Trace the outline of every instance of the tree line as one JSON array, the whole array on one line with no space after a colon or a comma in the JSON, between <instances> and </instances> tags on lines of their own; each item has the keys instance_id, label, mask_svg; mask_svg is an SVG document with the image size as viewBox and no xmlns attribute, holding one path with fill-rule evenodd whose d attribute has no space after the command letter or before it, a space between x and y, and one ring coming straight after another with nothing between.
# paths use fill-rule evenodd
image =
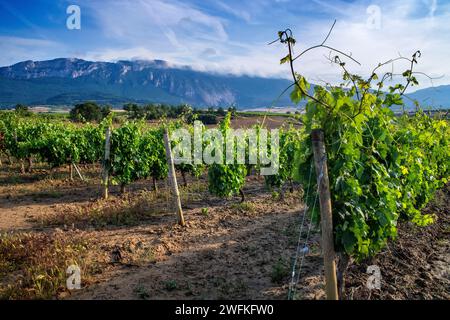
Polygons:
<instances>
[{"instance_id":1,"label":"tree line","mask_svg":"<svg viewBox=\"0 0 450 320\"><path fill-rule=\"evenodd\" d=\"M144 105L140 105L135 103L127 103L122 107L126 112L127 118L131 120L146 120L175 119L182 118L187 123L193 123L194 120L198 120L205 124L217 124L220 118L224 117L228 111L233 117L236 115L237 109L234 105L227 108L220 107L216 108L211 107L204 109L193 107L187 104L173 105L152 103ZM113 112L113 108L107 105L102 106L94 102L89 101L83 103L77 104L69 111L69 119L74 122L100 122ZM14 112L21 116L31 116L32 114L28 106L21 104L17 104L14 109Z\"/></svg>"}]
</instances>

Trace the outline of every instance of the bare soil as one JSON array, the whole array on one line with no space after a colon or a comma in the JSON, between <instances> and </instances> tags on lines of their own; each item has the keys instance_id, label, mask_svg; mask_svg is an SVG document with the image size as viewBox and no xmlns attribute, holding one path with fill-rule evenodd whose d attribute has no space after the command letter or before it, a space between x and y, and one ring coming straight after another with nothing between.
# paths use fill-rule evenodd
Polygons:
<instances>
[{"instance_id":1,"label":"bare soil","mask_svg":"<svg viewBox=\"0 0 450 320\"><path fill-rule=\"evenodd\" d=\"M435 223L427 227L419 228L409 223L404 223L399 226L399 232L397 241L389 243L387 248L374 258L359 265L353 265L349 270L346 294L349 299L406 299L410 300L423 299L450 299L450 185L448 185L442 190L438 191L434 200L423 210L427 213L433 213L437 215L437 219ZM381 290L368 290L366 285L367 279L366 271L368 265L376 265L380 267L381 275Z\"/></svg>"},{"instance_id":2,"label":"bare soil","mask_svg":"<svg viewBox=\"0 0 450 320\"><path fill-rule=\"evenodd\" d=\"M286 192L283 198L265 189L263 178L254 176L249 176L245 190L247 201L243 204L239 204L239 198L221 199L209 196L204 179L190 179L188 185L181 190L183 206L187 227L183 228L176 224L176 217L170 207L170 197L165 182L161 181L157 192L151 190L151 181L143 181L129 186L127 195L118 195L118 188L113 187L109 201L99 200L101 193L98 167L88 166L80 168L88 181L68 180L68 168L57 169L51 175L45 167L37 167L33 173L20 175L16 166L3 166L0 170L0 231L48 233L57 231L70 235L75 230L90 243L89 255L85 257L91 273L82 280L82 289L74 291L63 290L56 298L67 299L287 299L292 263L297 245L299 223L303 213L300 187L293 193ZM438 214L439 218L434 226L418 228L405 224L401 225L398 240L373 259L349 268L346 284L346 299L450 299L449 260L449 187L441 191L426 210ZM313 228L309 246L295 294L295 299L324 299L323 272L319 232ZM367 266L375 264L381 268L382 285L380 290L370 290L366 288ZM131 218L117 223L92 223L106 221L106 214L123 215Z\"/></svg>"}]
</instances>

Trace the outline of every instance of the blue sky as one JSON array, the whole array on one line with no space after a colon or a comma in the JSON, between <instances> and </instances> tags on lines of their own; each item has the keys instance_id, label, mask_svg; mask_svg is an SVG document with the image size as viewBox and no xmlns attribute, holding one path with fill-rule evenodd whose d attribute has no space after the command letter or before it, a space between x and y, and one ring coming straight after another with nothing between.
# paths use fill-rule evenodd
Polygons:
<instances>
[{"instance_id":1,"label":"blue sky","mask_svg":"<svg viewBox=\"0 0 450 320\"><path fill-rule=\"evenodd\" d=\"M277 0L94 0L74 1L52 0L0 0L0 66L9 65L24 60L40 60L61 57L75 57L92 60L113 61L120 59L164 59L175 65L189 65L199 70L277 77L289 77L286 66L279 66L279 60L286 52L281 45L266 45L276 37L277 31L290 27L298 41L296 51L321 42L334 20L338 20L328 43L351 54L361 62L362 67L349 63L348 68L366 75L376 64L401 55L407 56L420 49L423 54L418 69L440 79L434 79L434 85L450 84L450 64L448 60L450 53L450 0L375 0L371 1ZM312 81L338 82L339 70L327 61L329 50L316 50L299 61L296 68ZM66 26L67 7L74 4L81 8L81 30L68 30ZM394 71L401 73L407 66L396 64ZM430 86L431 82L423 77L422 87Z\"/></svg>"}]
</instances>

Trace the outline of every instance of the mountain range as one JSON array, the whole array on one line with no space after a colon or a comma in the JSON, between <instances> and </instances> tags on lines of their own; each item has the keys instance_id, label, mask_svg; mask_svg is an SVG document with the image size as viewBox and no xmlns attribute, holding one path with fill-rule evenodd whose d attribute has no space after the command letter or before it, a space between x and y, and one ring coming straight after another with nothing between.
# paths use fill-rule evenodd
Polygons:
<instances>
[{"instance_id":1,"label":"mountain range","mask_svg":"<svg viewBox=\"0 0 450 320\"><path fill-rule=\"evenodd\" d=\"M24 61L8 67L0 67L0 105L13 105L17 103L22 103L32 105L68 105L89 100L104 104L110 104L117 106L127 102L133 102L144 103L149 102L174 104L186 103L201 107L212 106L227 106L234 104L240 107L259 107L270 106L283 90L291 84L288 80L245 76L226 75L195 71L188 67L172 67L166 62L161 60L143 61L94 62L77 59L70 59L60 58L47 61ZM288 96L280 103L289 104Z\"/></svg>"},{"instance_id":2,"label":"mountain range","mask_svg":"<svg viewBox=\"0 0 450 320\"><path fill-rule=\"evenodd\" d=\"M281 92L291 84L289 80L238 75L220 74L196 71L189 67L172 66L164 60L142 60L107 62L95 62L71 58L59 58L45 61L25 61L6 67L0 67L0 107L6 107L21 103L29 105L50 105L67 106L86 101L95 101L101 104L120 106L127 102L146 103L152 102L173 104L186 103L199 107L235 105L239 108L254 108L274 106L291 106L288 93L277 100ZM408 95L412 98L429 105L450 107L450 85L420 90ZM412 103L407 102L408 107L413 107Z\"/></svg>"}]
</instances>

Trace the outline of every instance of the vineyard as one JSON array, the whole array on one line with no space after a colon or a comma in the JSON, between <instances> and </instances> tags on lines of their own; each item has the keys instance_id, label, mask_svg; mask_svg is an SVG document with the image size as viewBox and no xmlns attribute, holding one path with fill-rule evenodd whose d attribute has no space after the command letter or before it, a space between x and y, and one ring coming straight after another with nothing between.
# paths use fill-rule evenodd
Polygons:
<instances>
[{"instance_id":1,"label":"vineyard","mask_svg":"<svg viewBox=\"0 0 450 320\"><path fill-rule=\"evenodd\" d=\"M9 112L0 112L0 153L2 164L2 190L0 224L0 296L7 299L58 298L244 298L325 299L322 255L324 240L319 240L327 224L331 226L331 247L336 253L339 298L367 298L358 268L378 259L387 265L378 266L387 277L382 284L390 288L386 293L378 289L374 295L380 298L448 298L448 264L438 276L436 264L415 251L408 256L395 245L406 238L413 247L412 234L442 243L436 248L440 259L448 259L448 180L450 176L450 126L443 113L431 115L417 107L414 115L395 116L391 107L404 105L406 88L417 84L414 68L420 57L420 51L405 59L410 66L402 75L402 83L385 88L387 79L394 75L378 71L384 64L379 64L367 80L348 72L346 64L337 56L330 60L343 69L343 83L339 86L311 86L303 76L295 72L293 50L295 41L289 29L279 33L279 42L287 47L289 54L280 61L289 64L293 79L291 98L294 103L305 102L304 114L294 116L299 125L279 124L278 172L269 176L262 174L265 167L260 153L259 162L176 163L172 173L170 150L181 142L172 136L178 128L194 134L194 126L183 119L149 124L143 120L130 120L117 125L109 115L99 123L77 123ZM408 269L416 286L409 291L390 286L389 280L400 281L389 266L396 256L392 251L403 253L403 260L429 266L418 275L415 269ZM66 289L66 270L72 264L81 270L81 290ZM237 160L239 146L246 150L245 157L266 142L259 140L255 146L247 137L232 149L232 160ZM225 136L237 118L227 113L216 128ZM325 179L332 221L323 221ZM201 132L203 148L215 143L204 125ZM325 155L318 155L313 142L319 136ZM185 217L177 225L175 197ZM250 128L260 132L265 126L265 118ZM268 141L264 147L273 156L277 151ZM28 208L23 216L17 213L20 208ZM224 157L225 145L223 150L213 156Z\"/></svg>"},{"instance_id":2,"label":"vineyard","mask_svg":"<svg viewBox=\"0 0 450 320\"><path fill-rule=\"evenodd\" d=\"M310 209L305 211L315 225L319 223L319 207L317 203L317 185L310 139L311 130L316 127L328 128L325 132L333 210L335 246L341 257L348 257L359 263L383 250L390 239L396 239L399 221L409 221L421 227L430 225L441 218L434 213L424 213L423 209L433 198L437 190L445 185L449 176L449 127L446 120L434 119L420 111L413 117L404 116L397 119L387 108L369 109L352 119L351 106L345 105L334 113L329 114L309 103L302 127L282 126L280 132L279 172L275 175L259 176L260 165L229 165L225 164L175 165L185 194L182 205L188 208L195 197L210 198L204 191L225 200L218 200L225 208L231 206L233 214L242 214L244 219L258 219L254 211L274 209L256 206L253 191L245 191L250 196L244 197L244 189L258 187L259 192L268 193L270 202L283 208L283 203L300 203L304 201ZM60 241L69 242L68 247L79 246L85 250L93 244L79 244L77 229L86 229L86 224L100 230L147 221L154 213L153 203L148 203L148 196L136 195L136 187L146 185L154 205L171 207L171 192L164 183L169 173L163 138L164 129L185 128L191 132L193 127L180 121L153 126L136 120L113 126L109 118L98 124L74 124L46 119L21 117L11 113L2 113L1 118L2 165L14 176L30 176L37 171L44 180L62 179L69 185L87 185L94 198L88 206L82 204L78 213L61 213L40 218L38 225L44 226L45 233L4 233L1 238L2 264L21 273L20 258L10 252L12 246L26 247L27 243ZM52 270L39 270L34 274L22 274L23 278L41 276L40 280L2 289L2 296L25 297L54 295L61 291L62 284L53 278ZM104 183L100 177L105 167L110 168L109 184L118 186L116 195L108 200L102 200ZM64 240L55 240L49 229L73 225L66 232L68 239L57 233ZM111 128L110 160L104 161L106 128ZM276 263L274 271L290 269L289 256L283 260L273 257ZM81 266L85 263L72 252L70 257L63 257ZM273 271L277 281L287 281L287 273ZM220 130L226 130L231 122L228 115L220 125ZM213 214L206 204L199 209L202 216ZM42 286L49 287L24 291L19 287ZM346 112L349 120L343 122L341 114ZM345 93L341 91L337 98L345 100ZM158 193L165 194L165 202L158 198ZM240 194L240 201L229 198ZM136 214L127 212L121 206L127 207ZM160 209L161 214L168 213L167 209ZM334 125L320 124L327 120ZM64 271L63 260L58 268ZM175 213L169 221L176 222ZM298 225L294 216L293 225ZM293 227L284 226L288 230Z\"/></svg>"},{"instance_id":3,"label":"vineyard","mask_svg":"<svg viewBox=\"0 0 450 320\"><path fill-rule=\"evenodd\" d=\"M110 145L110 159L105 163L105 145L107 128L112 128L111 118L106 119L99 124L74 125L70 123L36 118L31 119L20 117L13 113L2 113L1 118L2 155L7 157L11 163L11 157L20 164L20 173L32 172L34 162L45 163L50 168L67 167L72 181L73 179L73 166L84 165L102 164L108 167L111 174L110 183L114 185L120 185L121 193L125 192L126 186L137 181L151 178L153 182L153 189L158 190L156 181L165 179L168 174L168 168L163 137L164 129L169 126L170 130L184 128L192 133L193 127L179 121L157 126L150 127L143 122L131 121L112 129ZM182 163L175 166L182 176L184 185L186 185L186 175L190 174L195 177L199 177L203 172L208 171L208 185L212 194L226 197L239 193L244 185L246 175L253 171L256 175L260 165L212 165L207 168L205 164L186 164ZM280 129L281 153L279 166L281 171L275 175L267 176L267 186L281 188L284 183L293 180L293 156L299 150L301 131L291 126L285 129ZM231 115L227 114L220 125L220 129L224 134L230 127ZM211 138L202 138L204 146L211 143ZM244 146L248 151L248 143ZM255 125L256 130L261 125Z\"/></svg>"}]
</instances>

